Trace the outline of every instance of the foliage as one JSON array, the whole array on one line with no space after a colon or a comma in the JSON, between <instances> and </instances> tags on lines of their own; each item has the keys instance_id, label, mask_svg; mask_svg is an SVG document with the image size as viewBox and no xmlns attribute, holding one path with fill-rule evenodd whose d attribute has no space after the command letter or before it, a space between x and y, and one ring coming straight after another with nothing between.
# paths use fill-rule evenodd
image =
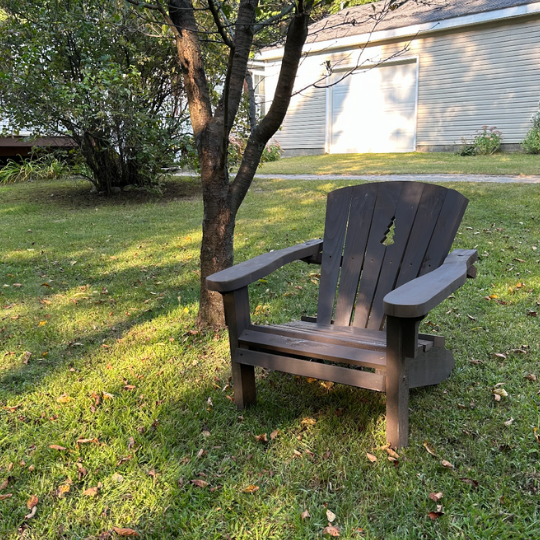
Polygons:
<instances>
[{"instance_id":1,"label":"foliage","mask_svg":"<svg viewBox=\"0 0 540 540\"><path fill-rule=\"evenodd\" d=\"M131 184L142 186L155 182L162 167L172 161L181 137L185 118L182 99L183 93L173 42L166 28L157 30L141 21L122 0L93 0L68 2L63 0L0 0L0 7L7 13L7 19L0 24L0 83L2 87L0 110L14 129L30 129L37 135L68 135L77 144L90 172L89 178L101 192Z\"/></svg>"},{"instance_id":2,"label":"foliage","mask_svg":"<svg viewBox=\"0 0 540 540\"><path fill-rule=\"evenodd\" d=\"M5 166L0 169L0 184L15 183L19 182L32 181L53 180L68 176L78 176L85 177L87 173L85 165L76 151L66 151L62 150L50 151L42 148L34 147L29 157L18 161L9 159Z\"/></svg>"},{"instance_id":3,"label":"foliage","mask_svg":"<svg viewBox=\"0 0 540 540\"><path fill-rule=\"evenodd\" d=\"M540 154L540 110L531 116L532 128L528 132L523 142L522 143L522 147L525 152L529 154Z\"/></svg>"},{"instance_id":4,"label":"foliage","mask_svg":"<svg viewBox=\"0 0 540 540\"><path fill-rule=\"evenodd\" d=\"M411 446L401 452L397 464L386 459L384 395L339 385L328 388L315 381L274 372L257 371L259 404L240 413L231 401L227 332L197 329L201 196L198 181L167 182L162 200L141 201L134 191L115 204L115 198L90 198L85 184L65 181L0 186L0 229L3 233L0 266L0 485L8 484L0 490L1 540L115 538L113 527L134 529L146 540L190 540L321 539L330 509L343 539L378 540L536 538L540 529L538 506L540 445L537 441L540 350L538 332L540 289L537 266L539 193L536 185L448 183L471 200L453 247L478 248L478 274L425 319L421 331L445 336L457 365L449 380L438 386L412 390L410 405ZM236 235L237 261L323 235L325 194L352 182L323 179L315 182L256 180L239 214ZM278 271L251 288L253 322L277 324L317 312L315 267L298 261ZM38 497L35 517L26 519L30 497ZM444 515L433 521L427 515L442 503ZM508 395L495 402L495 388L504 388ZM261 488L254 493L242 491L252 484ZM453 471L442 466L442 459L454 464ZM428 495L443 492L438 504ZM268 443L254 439L266 432ZM367 452L378 458L371 464Z\"/></svg>"},{"instance_id":5,"label":"foliage","mask_svg":"<svg viewBox=\"0 0 540 540\"><path fill-rule=\"evenodd\" d=\"M268 142L262 155L260 165L261 167L265 163L270 162L274 162L280 160L283 153L283 151L278 141L273 139Z\"/></svg>"},{"instance_id":6,"label":"foliage","mask_svg":"<svg viewBox=\"0 0 540 540\"><path fill-rule=\"evenodd\" d=\"M465 138L462 138L462 144L455 153L461 156L486 155L491 155L497 152L500 148L502 140L502 132L497 130L495 126L491 127L485 125L476 134L473 139L469 141Z\"/></svg>"}]
</instances>

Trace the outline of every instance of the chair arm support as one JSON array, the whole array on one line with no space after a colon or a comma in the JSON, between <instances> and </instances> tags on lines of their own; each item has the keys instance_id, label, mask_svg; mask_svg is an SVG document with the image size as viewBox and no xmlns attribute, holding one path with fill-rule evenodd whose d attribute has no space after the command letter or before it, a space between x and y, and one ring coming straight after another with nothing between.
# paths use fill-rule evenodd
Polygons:
<instances>
[{"instance_id":1,"label":"chair arm support","mask_svg":"<svg viewBox=\"0 0 540 540\"><path fill-rule=\"evenodd\" d=\"M458 249L449 254L442 265L437 269L405 284L386 295L383 300L385 314L396 317L409 318L423 317L452 293L465 283L470 268L477 258L477 251Z\"/></svg>"},{"instance_id":2,"label":"chair arm support","mask_svg":"<svg viewBox=\"0 0 540 540\"><path fill-rule=\"evenodd\" d=\"M224 293L236 290L246 286L266 276L275 270L290 262L314 256L321 251L323 239L316 239L294 246L263 254L254 258L216 273L208 277L206 281L209 290L217 291L221 293Z\"/></svg>"}]
</instances>

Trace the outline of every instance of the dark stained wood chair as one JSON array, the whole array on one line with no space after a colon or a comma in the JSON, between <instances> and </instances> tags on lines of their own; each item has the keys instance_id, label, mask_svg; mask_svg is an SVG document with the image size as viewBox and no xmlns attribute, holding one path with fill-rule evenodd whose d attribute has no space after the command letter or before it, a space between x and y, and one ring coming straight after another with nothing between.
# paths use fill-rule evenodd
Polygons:
<instances>
[{"instance_id":1,"label":"dark stained wood chair","mask_svg":"<svg viewBox=\"0 0 540 540\"><path fill-rule=\"evenodd\" d=\"M208 287L223 294L226 320L229 329L235 402L240 409L256 401L254 366L365 388L386 393L387 443L396 448L408 445L409 389L439 383L449 377L454 365L453 354L444 348L444 337L419 334L419 323L430 311L464 283L467 277L475 277L477 251L457 249L448 254L469 200L456 191L439 186L414 182L381 182L342 188L328 194L324 240L312 240L296 246L264 254L215 274L207 279ZM322 264L317 316L286 324L259 326L250 324L248 285L262 278L281 266L295 260Z\"/></svg>"}]
</instances>

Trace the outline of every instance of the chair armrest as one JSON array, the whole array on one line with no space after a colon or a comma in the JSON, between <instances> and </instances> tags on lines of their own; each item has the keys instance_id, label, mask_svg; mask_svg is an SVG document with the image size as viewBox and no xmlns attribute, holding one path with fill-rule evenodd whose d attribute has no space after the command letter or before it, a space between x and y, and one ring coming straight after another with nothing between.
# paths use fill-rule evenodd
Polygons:
<instances>
[{"instance_id":1,"label":"chair armrest","mask_svg":"<svg viewBox=\"0 0 540 540\"><path fill-rule=\"evenodd\" d=\"M452 293L465 283L470 268L476 260L478 255L476 250L468 250L458 249L449 254L442 265L437 269L405 284L386 295L383 300L385 314L396 317L409 318L423 317Z\"/></svg>"},{"instance_id":2,"label":"chair armrest","mask_svg":"<svg viewBox=\"0 0 540 540\"><path fill-rule=\"evenodd\" d=\"M323 239L316 239L291 247L263 254L254 258L231 267L207 277L207 285L209 290L217 291L221 293L229 292L246 286L266 276L275 270L288 263L296 260L303 259L314 256L321 251Z\"/></svg>"}]
</instances>

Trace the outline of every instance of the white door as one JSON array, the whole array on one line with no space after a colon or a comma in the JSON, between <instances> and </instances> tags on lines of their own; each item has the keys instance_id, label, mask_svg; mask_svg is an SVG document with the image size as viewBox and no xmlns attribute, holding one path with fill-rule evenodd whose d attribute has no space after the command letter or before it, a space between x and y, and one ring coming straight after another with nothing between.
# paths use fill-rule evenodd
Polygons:
<instances>
[{"instance_id":1,"label":"white door","mask_svg":"<svg viewBox=\"0 0 540 540\"><path fill-rule=\"evenodd\" d=\"M416 121L417 72L417 63L413 62L383 66L358 71L342 80L331 89L331 115L329 139L330 153L399 152L415 151ZM338 73L333 76L338 80L345 74Z\"/></svg>"}]
</instances>

